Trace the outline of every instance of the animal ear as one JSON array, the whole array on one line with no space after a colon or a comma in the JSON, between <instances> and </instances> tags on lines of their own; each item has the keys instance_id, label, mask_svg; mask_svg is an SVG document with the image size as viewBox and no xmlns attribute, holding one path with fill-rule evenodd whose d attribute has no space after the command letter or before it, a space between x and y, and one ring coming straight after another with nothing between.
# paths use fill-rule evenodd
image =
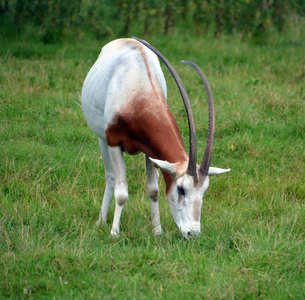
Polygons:
<instances>
[{"instance_id":1,"label":"animal ear","mask_svg":"<svg viewBox=\"0 0 305 300\"><path fill-rule=\"evenodd\" d=\"M224 173L231 171L231 169L224 169L213 167L209 167L208 175L210 176L212 175L216 175Z\"/></svg>"},{"instance_id":2,"label":"animal ear","mask_svg":"<svg viewBox=\"0 0 305 300\"><path fill-rule=\"evenodd\" d=\"M155 159L150 158L151 161L158 167L163 171L167 172L168 173L174 177L177 175L176 166L175 164L171 163L170 163L166 161Z\"/></svg>"}]
</instances>

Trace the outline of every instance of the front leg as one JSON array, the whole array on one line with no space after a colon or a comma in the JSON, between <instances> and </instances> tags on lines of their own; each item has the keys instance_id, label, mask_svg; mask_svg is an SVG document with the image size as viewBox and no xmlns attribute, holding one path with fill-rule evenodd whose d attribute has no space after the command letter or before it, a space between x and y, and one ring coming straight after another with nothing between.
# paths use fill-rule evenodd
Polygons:
<instances>
[{"instance_id":1,"label":"front leg","mask_svg":"<svg viewBox=\"0 0 305 300\"><path fill-rule=\"evenodd\" d=\"M126 180L126 168L121 147L110 147L108 148L111 161L112 167L115 178L114 197L115 195L115 211L114 216L113 223L110 234L114 237L119 237L119 231L120 219L123 207L126 202L128 198L128 186Z\"/></svg>"},{"instance_id":2,"label":"front leg","mask_svg":"<svg viewBox=\"0 0 305 300\"><path fill-rule=\"evenodd\" d=\"M147 155L145 156L146 160L146 164L147 182L147 190L151 205L152 224L153 226L153 234L157 235L162 233L162 230L160 221L159 204L158 206L159 195L159 191L158 182L159 174L157 169L153 166L153 162L151 161Z\"/></svg>"}]
</instances>

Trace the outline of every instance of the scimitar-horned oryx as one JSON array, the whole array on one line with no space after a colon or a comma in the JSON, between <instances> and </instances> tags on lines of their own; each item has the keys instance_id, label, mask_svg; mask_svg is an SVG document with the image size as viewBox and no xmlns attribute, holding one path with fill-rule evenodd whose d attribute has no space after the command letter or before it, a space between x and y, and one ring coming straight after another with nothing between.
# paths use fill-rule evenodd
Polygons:
<instances>
[{"instance_id":1,"label":"scimitar-horned oryx","mask_svg":"<svg viewBox=\"0 0 305 300\"><path fill-rule=\"evenodd\" d=\"M147 188L151 206L152 221L154 234L160 234L162 230L160 220L158 200L159 196L158 179L159 175L156 167L160 168L166 184L166 196L173 217L182 234L186 238L200 235L200 220L202 199L209 186L209 176L223 173L231 170L210 167L214 140L215 120L214 104L210 87L205 76L198 66L191 62L182 61L194 68L200 76L204 84L208 98L209 112L209 126L205 152L200 166L196 164L197 156L195 123L187 92L179 76L171 64L161 53L146 42L137 38L131 39L117 39L104 46L97 60L89 72L85 80L82 91L82 105L85 117L89 125L98 138L105 169L106 185L98 224L106 221L109 206L113 191L115 198L115 209L113 222L110 234L114 236L119 236L119 226L122 209L128 198L128 188L126 180L126 168L123 156L123 152L133 155L142 152L146 155ZM167 92L165 79L161 69L157 55L169 69L179 88L186 110L188 119L190 139L190 145L189 156L186 150L176 121L167 103Z\"/></svg>"}]
</instances>

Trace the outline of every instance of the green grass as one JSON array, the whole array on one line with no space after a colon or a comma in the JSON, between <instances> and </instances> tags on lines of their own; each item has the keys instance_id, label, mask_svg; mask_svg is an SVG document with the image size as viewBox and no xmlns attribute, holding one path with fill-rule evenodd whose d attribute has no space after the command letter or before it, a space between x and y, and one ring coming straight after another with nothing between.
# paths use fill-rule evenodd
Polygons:
<instances>
[{"instance_id":1,"label":"green grass","mask_svg":"<svg viewBox=\"0 0 305 300\"><path fill-rule=\"evenodd\" d=\"M207 126L207 105L202 93L202 85L196 73L189 67L178 63L183 59L192 60L202 67L210 82L214 94L217 126L212 166L232 168L231 173L212 178L202 209L202 235L198 240L184 241L174 222L165 199L164 182L160 181L162 191L160 199L161 220L165 232L157 238L151 235L150 208L146 193L144 156L126 157L130 197L121 217L121 235L119 239L109 239L109 228L96 226L105 184L103 164L99 159L97 139L86 124L78 101L83 81L105 41L68 42L64 44L45 45L25 38L18 40L6 40L0 48L1 75L0 82L0 298L42 299L46 298L141 299L203 299L235 298L242 299L300 299L305 297L305 160L304 147L305 137L304 84L305 78L304 37L280 38L266 45L256 45L234 36L216 39L186 36L152 37L147 40L168 57L181 75L191 98L197 127L199 159L203 156ZM188 129L182 102L174 82L164 67L168 85L169 102L179 124L184 140L188 145ZM112 201L108 221L110 227L114 209Z\"/></svg>"}]
</instances>

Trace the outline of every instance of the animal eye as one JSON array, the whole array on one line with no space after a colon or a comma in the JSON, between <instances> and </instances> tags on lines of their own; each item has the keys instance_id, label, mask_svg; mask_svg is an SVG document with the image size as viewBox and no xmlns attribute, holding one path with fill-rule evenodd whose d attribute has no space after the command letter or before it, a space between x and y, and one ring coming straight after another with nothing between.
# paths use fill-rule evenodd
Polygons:
<instances>
[{"instance_id":1,"label":"animal eye","mask_svg":"<svg viewBox=\"0 0 305 300\"><path fill-rule=\"evenodd\" d=\"M177 186L178 192L180 195L185 196L185 191L183 187L181 186Z\"/></svg>"}]
</instances>

